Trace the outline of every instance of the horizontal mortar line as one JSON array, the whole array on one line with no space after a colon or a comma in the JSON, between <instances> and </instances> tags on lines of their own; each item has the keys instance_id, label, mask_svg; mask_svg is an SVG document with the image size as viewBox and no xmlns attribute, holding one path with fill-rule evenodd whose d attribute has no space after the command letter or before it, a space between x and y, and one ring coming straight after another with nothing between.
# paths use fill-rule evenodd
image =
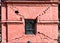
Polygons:
<instances>
[{"instance_id":1,"label":"horizontal mortar line","mask_svg":"<svg viewBox=\"0 0 60 43\"><path fill-rule=\"evenodd\" d=\"M0 3L4 4L5 3L10 4L14 3L15 4L28 4L26 3L31 4L60 4L60 2L58 1L3 1L5 2L0 2Z\"/></svg>"},{"instance_id":2,"label":"horizontal mortar line","mask_svg":"<svg viewBox=\"0 0 60 43\"><path fill-rule=\"evenodd\" d=\"M60 21L58 20L41 20L37 19L37 21ZM1 18L1 21L19 21L21 20L2 20ZM26 21L24 19L22 21Z\"/></svg>"},{"instance_id":3,"label":"horizontal mortar line","mask_svg":"<svg viewBox=\"0 0 60 43\"><path fill-rule=\"evenodd\" d=\"M37 23L44 24L56 24L60 23L59 21L37 21ZM1 24L6 23L24 23L24 21L1 21L0 23L3 23Z\"/></svg>"}]
</instances>

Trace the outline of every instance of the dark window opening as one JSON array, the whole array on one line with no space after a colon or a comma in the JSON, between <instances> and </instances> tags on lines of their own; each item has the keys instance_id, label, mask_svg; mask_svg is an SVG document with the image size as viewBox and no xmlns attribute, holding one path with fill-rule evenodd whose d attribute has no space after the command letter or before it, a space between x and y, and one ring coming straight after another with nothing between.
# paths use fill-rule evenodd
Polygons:
<instances>
[{"instance_id":1,"label":"dark window opening","mask_svg":"<svg viewBox=\"0 0 60 43\"><path fill-rule=\"evenodd\" d=\"M36 18L35 20L33 19L25 19L25 34L35 34L36 32Z\"/></svg>"}]
</instances>

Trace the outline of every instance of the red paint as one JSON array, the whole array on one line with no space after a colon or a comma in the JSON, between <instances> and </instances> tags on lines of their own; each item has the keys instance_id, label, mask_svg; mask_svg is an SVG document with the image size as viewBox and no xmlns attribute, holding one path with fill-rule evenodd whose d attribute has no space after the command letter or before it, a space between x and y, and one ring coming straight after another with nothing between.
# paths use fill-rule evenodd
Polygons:
<instances>
[{"instance_id":1,"label":"red paint","mask_svg":"<svg viewBox=\"0 0 60 43\"><path fill-rule=\"evenodd\" d=\"M58 41L58 5L56 4L7 4L7 8L4 4L2 7L2 42L6 43L6 38L8 42L9 43L17 42L18 43L18 42L23 43L21 42L26 43L28 42L26 41L31 41L32 43L36 42L34 43L58 43L57 39ZM24 25L25 27L25 23L24 19L36 19L37 16L36 32L36 35L33 35L29 34L31 35L26 35L25 33L25 29ZM19 12L17 15L15 12L17 9ZM3 24L6 22L7 24L7 26ZM7 15L7 22L6 19L6 13Z\"/></svg>"}]
</instances>

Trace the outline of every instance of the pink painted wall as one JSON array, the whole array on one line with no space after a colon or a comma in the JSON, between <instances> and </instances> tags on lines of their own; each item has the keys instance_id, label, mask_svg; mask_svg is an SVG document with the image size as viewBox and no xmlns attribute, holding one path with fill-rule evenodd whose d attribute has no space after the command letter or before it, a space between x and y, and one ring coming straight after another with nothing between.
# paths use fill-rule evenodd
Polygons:
<instances>
[{"instance_id":1,"label":"pink painted wall","mask_svg":"<svg viewBox=\"0 0 60 43\"><path fill-rule=\"evenodd\" d=\"M52 5L51 4L13 4L13 5L12 4L8 4L8 7L7 7L7 13L8 13L8 22L12 22L12 21L15 22L16 21L16 22L22 22L18 24L8 24L8 28L7 28L8 29L8 41L9 43L17 42L18 43L18 42L21 42L21 43L24 42L24 43L27 43L27 41L31 41L33 43L35 42L35 43L43 43L43 42L46 42L46 43L58 43L58 41L53 39L58 39L58 24L56 23L56 24L46 24L50 22L58 22L58 5L55 4L52 4ZM38 19L37 19L37 25L36 26L38 27L36 28L37 29L36 35L25 35L25 22L24 19L35 19L38 16ZM2 24L2 42L6 42L6 26L4 26L4 24ZM6 20L6 8L5 7L2 7L2 22L7 22L5 21ZM15 10L18 10L19 11L19 15L17 15L15 14ZM50 37L50 38L47 37L41 34L37 33L40 32ZM48 8L48 10L46 11L46 13L43 12L44 11ZM20 14L23 15L25 17L19 16ZM22 21L20 21L20 17L22 17ZM47 22L45 25L44 22ZM43 22L42 25L41 22ZM38 16L39 14L40 16ZM42 13L43 13L43 16ZM39 21L39 20L41 20ZM49 8L48 8L49 7Z\"/></svg>"}]
</instances>

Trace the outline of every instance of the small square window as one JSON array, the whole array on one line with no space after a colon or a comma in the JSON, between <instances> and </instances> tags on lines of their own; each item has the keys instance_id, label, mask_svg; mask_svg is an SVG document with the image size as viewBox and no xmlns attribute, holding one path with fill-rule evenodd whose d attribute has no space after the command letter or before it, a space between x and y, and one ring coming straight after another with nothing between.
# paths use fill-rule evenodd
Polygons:
<instances>
[{"instance_id":1,"label":"small square window","mask_svg":"<svg viewBox=\"0 0 60 43\"><path fill-rule=\"evenodd\" d=\"M25 19L25 34L35 34L36 32L36 28L35 30L36 26L36 20L32 19Z\"/></svg>"}]
</instances>

